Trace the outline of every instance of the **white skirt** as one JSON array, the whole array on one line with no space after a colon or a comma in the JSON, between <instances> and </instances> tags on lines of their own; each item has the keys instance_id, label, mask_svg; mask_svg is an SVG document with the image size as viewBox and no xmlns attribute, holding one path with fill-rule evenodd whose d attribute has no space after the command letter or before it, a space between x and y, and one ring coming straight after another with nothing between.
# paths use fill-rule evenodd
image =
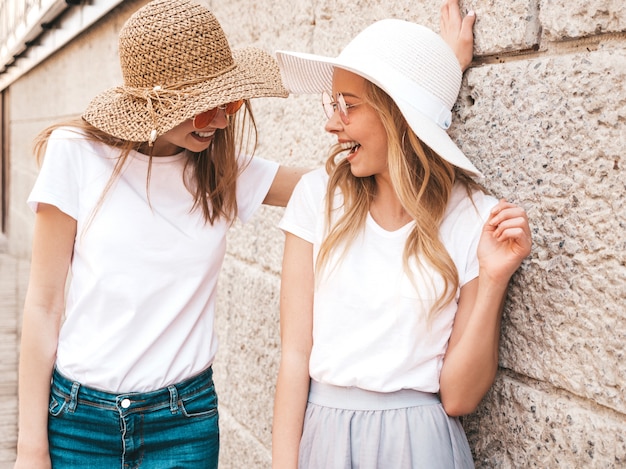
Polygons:
<instances>
[{"instance_id":1,"label":"white skirt","mask_svg":"<svg viewBox=\"0 0 626 469\"><path fill-rule=\"evenodd\" d=\"M392 393L378 393L355 388L338 387L311 381L311 385L299 453L299 469L434 469L475 468L465 433L458 419L446 415L438 395L411 390L403 390Z\"/></svg>"}]
</instances>

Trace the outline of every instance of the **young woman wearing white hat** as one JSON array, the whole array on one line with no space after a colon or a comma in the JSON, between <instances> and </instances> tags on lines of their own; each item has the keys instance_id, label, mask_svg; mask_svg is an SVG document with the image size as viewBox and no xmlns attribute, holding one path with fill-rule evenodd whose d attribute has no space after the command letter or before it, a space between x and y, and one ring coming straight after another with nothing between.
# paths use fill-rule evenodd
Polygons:
<instances>
[{"instance_id":1,"label":"young woman wearing white hat","mask_svg":"<svg viewBox=\"0 0 626 469\"><path fill-rule=\"evenodd\" d=\"M457 416L472 412L493 382L497 366L500 318L509 279L530 251L531 239L527 218L522 208L487 195L473 179L481 173L446 134L460 86L462 73L453 50L433 31L413 23L392 19L376 22L354 38L336 58L281 51L277 55L285 86L294 93L321 92L328 121L325 130L338 138L325 167L304 175L295 189L280 225L286 233L281 290L281 329L282 351L274 411L273 460L275 469L473 468L472 454Z\"/></svg>"}]
</instances>

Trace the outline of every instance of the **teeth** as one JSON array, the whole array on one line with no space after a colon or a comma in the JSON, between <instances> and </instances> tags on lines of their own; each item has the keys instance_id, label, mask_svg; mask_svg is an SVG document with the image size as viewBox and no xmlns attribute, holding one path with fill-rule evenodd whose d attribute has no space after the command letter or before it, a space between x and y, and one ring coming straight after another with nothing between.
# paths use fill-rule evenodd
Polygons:
<instances>
[{"instance_id":1,"label":"teeth","mask_svg":"<svg viewBox=\"0 0 626 469\"><path fill-rule=\"evenodd\" d=\"M205 138L210 137L214 135L215 131L211 131L213 132L193 132L197 135L202 138Z\"/></svg>"},{"instance_id":2,"label":"teeth","mask_svg":"<svg viewBox=\"0 0 626 469\"><path fill-rule=\"evenodd\" d=\"M355 142L344 142L346 143L341 143L339 144L342 150L350 150L350 153L352 153L358 149L361 145Z\"/></svg>"}]
</instances>

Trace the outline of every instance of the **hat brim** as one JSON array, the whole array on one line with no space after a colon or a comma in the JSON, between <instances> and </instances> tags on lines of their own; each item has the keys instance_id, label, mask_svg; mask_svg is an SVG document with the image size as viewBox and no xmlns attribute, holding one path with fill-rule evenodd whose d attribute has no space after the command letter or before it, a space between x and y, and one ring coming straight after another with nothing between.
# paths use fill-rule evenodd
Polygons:
<instances>
[{"instance_id":1,"label":"hat brim","mask_svg":"<svg viewBox=\"0 0 626 469\"><path fill-rule=\"evenodd\" d=\"M280 68L283 83L291 93L298 94L320 93L324 91L332 91L332 83L333 69L337 67L359 75L377 85L391 97L399 108L411 128L419 138L443 159L477 177L482 177L481 173L456 145L445 130L425 115L410 102L397 97L403 94L394 89L394 80L387 79L388 67L382 67L374 63L371 57L361 61L357 64L344 60L340 57L333 58L313 54L285 51L277 51L276 56Z\"/></svg>"},{"instance_id":2,"label":"hat brim","mask_svg":"<svg viewBox=\"0 0 626 469\"><path fill-rule=\"evenodd\" d=\"M150 109L146 99L135 96L125 91L123 87L111 88L96 96L90 103L82 117L93 126L117 138L129 141L142 142L148 141L154 128L159 136L187 120L202 112L233 101L263 97L288 97L288 92L282 84L278 67L274 58L263 50L255 48L245 48L232 51L235 67L219 76L208 78L203 82L177 89L175 98L152 99L153 110ZM167 84L155 84L163 87L167 90Z\"/></svg>"}]
</instances>

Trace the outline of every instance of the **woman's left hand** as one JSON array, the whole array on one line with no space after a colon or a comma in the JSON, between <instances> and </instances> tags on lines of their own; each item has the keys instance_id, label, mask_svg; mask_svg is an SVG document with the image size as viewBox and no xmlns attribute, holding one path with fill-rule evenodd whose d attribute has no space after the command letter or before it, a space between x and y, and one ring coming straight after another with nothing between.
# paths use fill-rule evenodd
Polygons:
<instances>
[{"instance_id":1,"label":"woman's left hand","mask_svg":"<svg viewBox=\"0 0 626 469\"><path fill-rule=\"evenodd\" d=\"M473 28L476 18L475 12L471 11L464 17L462 17L459 6L459 0L444 0L440 8L440 35L451 48L454 52L459 62L462 71L465 71L471 64L473 57L473 47L474 41Z\"/></svg>"},{"instance_id":2,"label":"woman's left hand","mask_svg":"<svg viewBox=\"0 0 626 469\"><path fill-rule=\"evenodd\" d=\"M485 274L494 279L507 281L519 267L523 259L529 255L531 251L532 240L527 215L524 209L503 199L492 209L490 216L484 226L478 247L478 256L481 272L481 276Z\"/></svg>"}]
</instances>

